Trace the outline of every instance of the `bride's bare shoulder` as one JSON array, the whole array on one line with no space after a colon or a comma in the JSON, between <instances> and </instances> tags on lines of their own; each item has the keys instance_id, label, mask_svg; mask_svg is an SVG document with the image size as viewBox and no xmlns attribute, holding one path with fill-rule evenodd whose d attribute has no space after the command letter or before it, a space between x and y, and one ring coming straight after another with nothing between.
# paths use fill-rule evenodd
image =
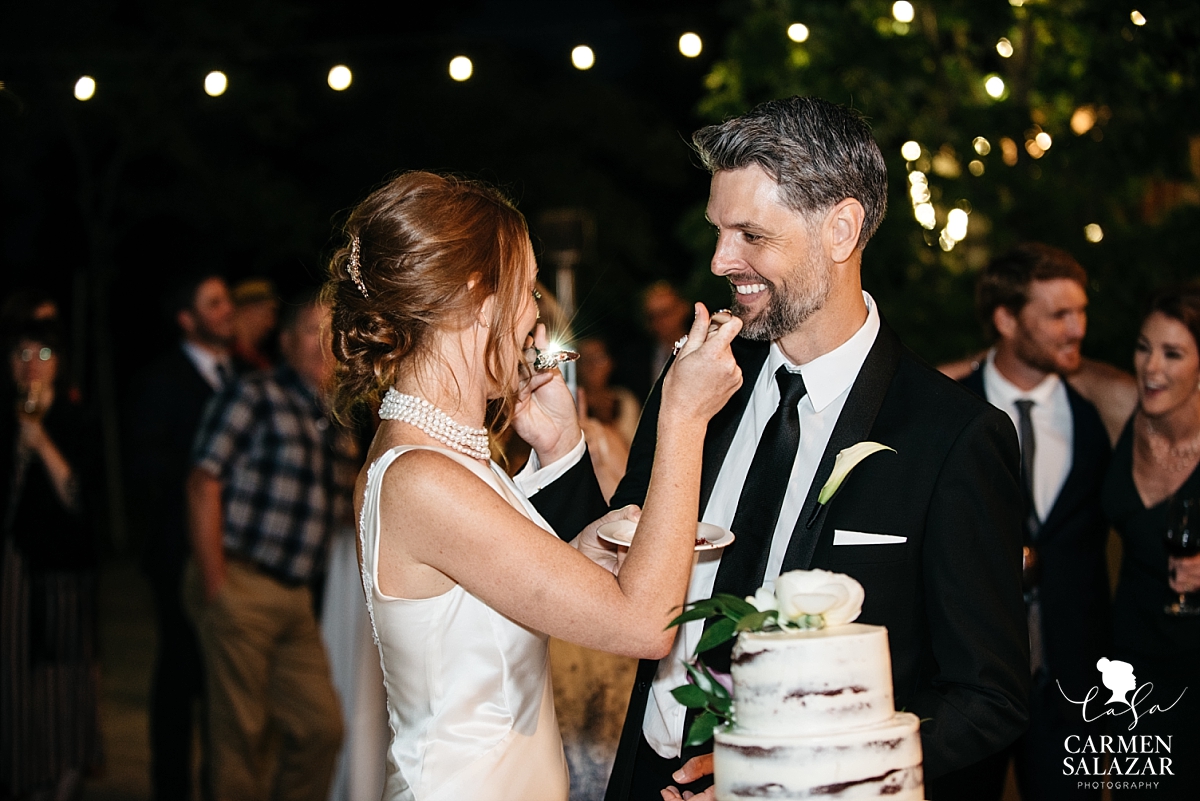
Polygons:
<instances>
[{"instance_id":1,"label":"bride's bare shoulder","mask_svg":"<svg viewBox=\"0 0 1200 801\"><path fill-rule=\"evenodd\" d=\"M450 454L435 448L415 447L398 454L381 478L383 493L405 499L418 500L451 492L462 492L464 487L473 488L483 480L469 468Z\"/></svg>"}]
</instances>

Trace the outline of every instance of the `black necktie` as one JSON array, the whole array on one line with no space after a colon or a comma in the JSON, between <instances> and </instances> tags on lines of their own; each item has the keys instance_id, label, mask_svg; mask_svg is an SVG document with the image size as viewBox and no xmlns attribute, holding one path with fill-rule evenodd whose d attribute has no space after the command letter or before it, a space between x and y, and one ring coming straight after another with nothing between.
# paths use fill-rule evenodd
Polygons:
<instances>
[{"instance_id":1,"label":"black necktie","mask_svg":"<svg viewBox=\"0 0 1200 801\"><path fill-rule=\"evenodd\" d=\"M1032 548L1040 532L1040 521L1034 500L1033 487L1033 473L1036 444L1031 414L1034 401L1027 399L1016 400L1019 417L1018 431L1021 456L1021 481L1027 507L1025 526L1026 548ZM1040 612L1040 595L1035 572L1041 568L1036 562L1031 569L1033 577L1025 580L1033 585L1026 588L1027 620L1030 643L1031 673L1035 675L1045 666L1045 651Z\"/></svg>"},{"instance_id":2,"label":"black necktie","mask_svg":"<svg viewBox=\"0 0 1200 801\"><path fill-rule=\"evenodd\" d=\"M1022 485L1026 498L1027 507L1026 526L1029 540L1036 540L1040 529L1040 522L1034 501L1033 482L1033 473L1036 445L1031 415L1031 411L1035 401L1024 399L1015 401L1019 415L1019 423L1018 430L1021 455L1021 475Z\"/></svg>"},{"instance_id":3,"label":"black necktie","mask_svg":"<svg viewBox=\"0 0 1200 801\"><path fill-rule=\"evenodd\" d=\"M762 433L743 486L731 527L737 538L723 554L714 585L714 593L728 593L740 596L751 594L762 584L777 522L797 453L800 437L798 404L807 392L802 377L782 366L774 374L780 390L780 402ZM701 655L705 663L718 670L728 672L732 643Z\"/></svg>"}]
</instances>

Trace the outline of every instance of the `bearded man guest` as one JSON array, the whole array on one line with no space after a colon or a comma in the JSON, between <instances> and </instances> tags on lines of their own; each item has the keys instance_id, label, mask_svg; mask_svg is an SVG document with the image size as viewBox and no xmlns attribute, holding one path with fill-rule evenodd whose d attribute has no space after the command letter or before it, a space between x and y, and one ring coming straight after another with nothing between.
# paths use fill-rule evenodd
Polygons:
<instances>
[{"instance_id":1,"label":"bearded man guest","mask_svg":"<svg viewBox=\"0 0 1200 801\"><path fill-rule=\"evenodd\" d=\"M743 329L733 348L746 381L706 430L699 518L737 534L726 550L700 552L688 592L690 601L725 592L746 597L788 570L820 568L850 575L862 584L867 595L859 622L883 625L889 630L896 707L920 716L927 796L940 801L939 779L1007 747L1025 729L1030 657L1021 586L1021 495L1016 431L1007 416L925 364L902 345L861 283L862 252L885 214L886 165L863 117L849 109L815 98L794 97L765 103L742 116L697 131L692 143L712 176L707 215L717 234L711 270L729 281ZM687 680L681 662L691 656L705 622L685 623L667 659L641 662L606 799L658 800L683 765L702 750L682 747L688 715L669 692ZM520 479L559 530L555 516L579 515L584 497L599 498L587 459L568 465L569 458L550 465L529 464ZM648 399L631 451L627 473L610 501L617 505L643 502L648 482L662 392L656 388ZM839 451L866 440L893 448L862 461L827 505L816 500ZM705 653L705 663L728 671L729 647ZM685 791L703 791L705 779Z\"/></svg>"},{"instance_id":2,"label":"bearded man guest","mask_svg":"<svg viewBox=\"0 0 1200 801\"><path fill-rule=\"evenodd\" d=\"M193 786L199 783L203 799L209 797L205 772L209 752L202 736L200 776L193 776L194 750L193 733L197 722L203 727L203 668L194 628L184 612L180 595L184 565L189 554L185 491L192 444L203 413L210 400L235 380L235 368L231 353L234 307L226 280L218 273L202 271L180 277L163 296L163 311L179 332L180 341L146 367L133 386L126 425L129 483L135 493L129 506L132 522L142 543L143 567L153 592L157 638L149 710L151 798L156 801L193 798Z\"/></svg>"},{"instance_id":3,"label":"bearded man guest","mask_svg":"<svg viewBox=\"0 0 1200 801\"><path fill-rule=\"evenodd\" d=\"M962 380L965 386L1008 414L1018 432L1022 455L1022 486L1025 496L1025 597L1030 635L1032 686L1029 730L1009 749L963 773L963 791L978 799L1001 799L1008 763L1013 760L1022 801L1069 798L1100 798L1100 790L1080 789L1076 778L1062 775L1063 742L1072 734L1083 738L1104 733L1098 722L1087 724L1058 688L1073 698L1083 697L1096 682L1095 665L1111 648L1111 611L1106 549L1108 529L1101 506L1101 490L1112 449L1098 410L1062 378L1078 370L1087 319L1086 271L1068 252L1041 243L1024 243L990 261L977 281L977 310L993 344L983 364Z\"/></svg>"}]
</instances>

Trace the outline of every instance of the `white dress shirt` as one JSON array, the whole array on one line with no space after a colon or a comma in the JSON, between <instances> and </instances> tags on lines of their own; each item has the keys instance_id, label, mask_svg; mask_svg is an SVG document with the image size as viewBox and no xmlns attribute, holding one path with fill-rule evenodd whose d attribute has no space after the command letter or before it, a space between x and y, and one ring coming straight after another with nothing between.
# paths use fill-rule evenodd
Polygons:
<instances>
[{"instance_id":1,"label":"white dress shirt","mask_svg":"<svg viewBox=\"0 0 1200 801\"><path fill-rule=\"evenodd\" d=\"M185 354L193 364L204 380L218 393L226 383L222 380L217 364L223 365L230 377L234 376L229 358L221 358L209 351L190 342L184 342L182 347Z\"/></svg>"},{"instance_id":2,"label":"white dress shirt","mask_svg":"<svg viewBox=\"0 0 1200 801\"><path fill-rule=\"evenodd\" d=\"M1007 380L995 366L995 349L988 354L983 370L984 389L987 401L1008 414L1019 433L1020 429L1017 401L1025 399L1034 401L1030 413L1035 439L1033 487L1034 504L1039 520L1045 521L1063 487L1071 470L1073 447L1073 418L1065 384L1057 374L1050 374L1031 390L1022 390Z\"/></svg>"},{"instance_id":3,"label":"white dress shirt","mask_svg":"<svg viewBox=\"0 0 1200 801\"><path fill-rule=\"evenodd\" d=\"M878 334L881 319L869 293L862 292L869 316L859 330L844 344L804 365L792 365L774 342L758 376L744 376L744 381L754 381L754 389L700 520L725 528L730 526L761 433L778 406L780 395L774 372L782 365L803 376L807 393L798 404L801 440L774 534L763 583L770 588L779 573L793 531L832 432L852 386ZM672 758L681 755L686 710L669 692L688 681L683 662L690 659L704 629L704 620L684 623L668 657L661 661L651 688L642 728L648 743L663 757ZM533 455L514 481L529 495L553 482L583 456L582 442L572 453L543 468ZM722 550L699 551L689 584L687 602L702 600L711 597Z\"/></svg>"}]
</instances>

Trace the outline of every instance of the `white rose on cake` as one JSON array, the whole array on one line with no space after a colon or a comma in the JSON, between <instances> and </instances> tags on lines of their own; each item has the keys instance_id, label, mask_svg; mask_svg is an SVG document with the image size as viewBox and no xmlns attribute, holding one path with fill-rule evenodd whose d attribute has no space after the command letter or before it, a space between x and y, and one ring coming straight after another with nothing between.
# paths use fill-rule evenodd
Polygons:
<instances>
[{"instance_id":1,"label":"white rose on cake","mask_svg":"<svg viewBox=\"0 0 1200 801\"><path fill-rule=\"evenodd\" d=\"M818 569L789 571L778 576L774 584L774 592L762 587L745 600L761 612L778 611L777 624L782 627L797 628L819 628L844 625L855 620L860 614L865 594L861 584L848 575Z\"/></svg>"}]
</instances>

